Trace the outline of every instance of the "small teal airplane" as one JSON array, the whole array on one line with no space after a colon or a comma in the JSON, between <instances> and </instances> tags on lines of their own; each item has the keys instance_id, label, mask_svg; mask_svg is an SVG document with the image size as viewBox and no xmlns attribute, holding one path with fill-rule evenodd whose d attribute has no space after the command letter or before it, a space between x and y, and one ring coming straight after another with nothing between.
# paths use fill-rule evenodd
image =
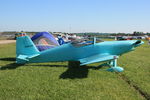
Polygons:
<instances>
[{"instance_id":1,"label":"small teal airplane","mask_svg":"<svg viewBox=\"0 0 150 100\"><path fill-rule=\"evenodd\" d=\"M80 66L98 62L102 62L106 61L109 64L110 68L106 70L108 71L115 72L121 72L124 70L123 68L118 66L117 64L117 60L119 57L121 55L130 51L132 51L136 48L135 47L139 46L144 43L143 41L139 40L134 40L116 41L102 41L98 43L96 43L96 38L93 39L93 42L87 43L89 42L78 41L74 41L70 43L64 44L59 46L57 45L56 47L48 49L44 51L39 51L36 46L31 39L31 38L24 33L19 33L17 38L16 45L16 63L20 64L31 63L36 63L51 62L70 61L76 61L80 62Z\"/></svg>"}]
</instances>

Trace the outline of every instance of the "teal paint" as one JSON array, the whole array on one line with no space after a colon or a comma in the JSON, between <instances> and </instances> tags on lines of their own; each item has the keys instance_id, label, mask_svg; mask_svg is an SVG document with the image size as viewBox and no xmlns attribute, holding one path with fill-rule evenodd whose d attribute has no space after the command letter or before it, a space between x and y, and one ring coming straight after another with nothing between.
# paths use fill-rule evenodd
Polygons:
<instances>
[{"instance_id":1,"label":"teal paint","mask_svg":"<svg viewBox=\"0 0 150 100\"><path fill-rule=\"evenodd\" d=\"M111 62L110 67L111 65L111 69L108 69L108 71L113 71L122 72L123 70L123 68L117 66L117 60L118 56L133 50L135 49L135 47L139 46L144 43L140 40L135 40L117 41L106 41L98 43L96 43L84 46L75 46L71 43L66 44L40 52L38 50L30 38L30 37L26 36L23 36L17 37L16 47L16 51L17 57L16 63L38 63L47 62L72 61L80 61L81 64L79 65L84 65L92 63L106 61Z\"/></svg>"}]
</instances>

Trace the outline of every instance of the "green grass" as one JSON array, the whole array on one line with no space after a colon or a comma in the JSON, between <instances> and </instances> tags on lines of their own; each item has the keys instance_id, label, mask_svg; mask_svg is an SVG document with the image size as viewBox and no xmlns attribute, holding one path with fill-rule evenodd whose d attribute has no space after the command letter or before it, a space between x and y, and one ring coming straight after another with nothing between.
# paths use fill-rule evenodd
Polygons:
<instances>
[{"instance_id":1,"label":"green grass","mask_svg":"<svg viewBox=\"0 0 150 100\"><path fill-rule=\"evenodd\" d=\"M89 65L89 67L85 67L76 69L72 69L67 67L67 62L44 63L36 64L28 64L20 66L15 63L15 44L9 44L5 45L0 45L0 64L1 68L0 73L0 100L22 100L26 99L33 100L37 99L38 100L44 99L59 100L144 100L145 98L139 94L140 93L122 79L119 74L109 72L101 70L94 70L91 66L96 66L100 64L98 63ZM120 57L119 61L119 65L125 68L125 71L120 74L125 75L132 83L137 85L141 89L147 93L150 93L150 84L149 86L150 80L149 81L150 72L149 68L150 62L148 61L150 58L149 54L150 48L146 42L143 46L139 47L134 51L124 55Z\"/></svg>"},{"instance_id":2,"label":"green grass","mask_svg":"<svg viewBox=\"0 0 150 100\"><path fill-rule=\"evenodd\" d=\"M119 61L119 65L124 67L125 68L125 72L122 74L126 75L126 77L130 79L130 81L142 89L142 90L150 95L150 83L149 85L150 81L150 45L148 45L147 41L144 42L146 43L136 49L135 51L131 52L126 54L121 57L120 57Z\"/></svg>"}]
</instances>

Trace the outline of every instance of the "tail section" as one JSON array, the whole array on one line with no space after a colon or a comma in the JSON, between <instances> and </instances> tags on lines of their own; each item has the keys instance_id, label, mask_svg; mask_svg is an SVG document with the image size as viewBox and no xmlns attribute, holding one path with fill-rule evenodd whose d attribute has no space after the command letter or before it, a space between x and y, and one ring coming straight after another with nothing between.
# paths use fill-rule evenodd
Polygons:
<instances>
[{"instance_id":1,"label":"tail section","mask_svg":"<svg viewBox=\"0 0 150 100\"><path fill-rule=\"evenodd\" d=\"M17 35L16 48L16 54L17 58L16 63L25 63L29 60L28 59L39 55L39 51L38 50L32 41L29 36L28 36L24 33L20 33Z\"/></svg>"}]
</instances>

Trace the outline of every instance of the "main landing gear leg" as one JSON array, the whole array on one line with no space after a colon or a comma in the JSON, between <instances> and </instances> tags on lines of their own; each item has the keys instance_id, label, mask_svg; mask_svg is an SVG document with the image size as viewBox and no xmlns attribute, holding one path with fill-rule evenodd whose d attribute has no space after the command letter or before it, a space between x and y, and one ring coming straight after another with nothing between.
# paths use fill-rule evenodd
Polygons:
<instances>
[{"instance_id":1,"label":"main landing gear leg","mask_svg":"<svg viewBox=\"0 0 150 100\"><path fill-rule=\"evenodd\" d=\"M111 61L107 64L109 64L111 68L107 69L107 71L114 72L122 72L124 69L121 67L117 66L117 59L115 59Z\"/></svg>"}]
</instances>

